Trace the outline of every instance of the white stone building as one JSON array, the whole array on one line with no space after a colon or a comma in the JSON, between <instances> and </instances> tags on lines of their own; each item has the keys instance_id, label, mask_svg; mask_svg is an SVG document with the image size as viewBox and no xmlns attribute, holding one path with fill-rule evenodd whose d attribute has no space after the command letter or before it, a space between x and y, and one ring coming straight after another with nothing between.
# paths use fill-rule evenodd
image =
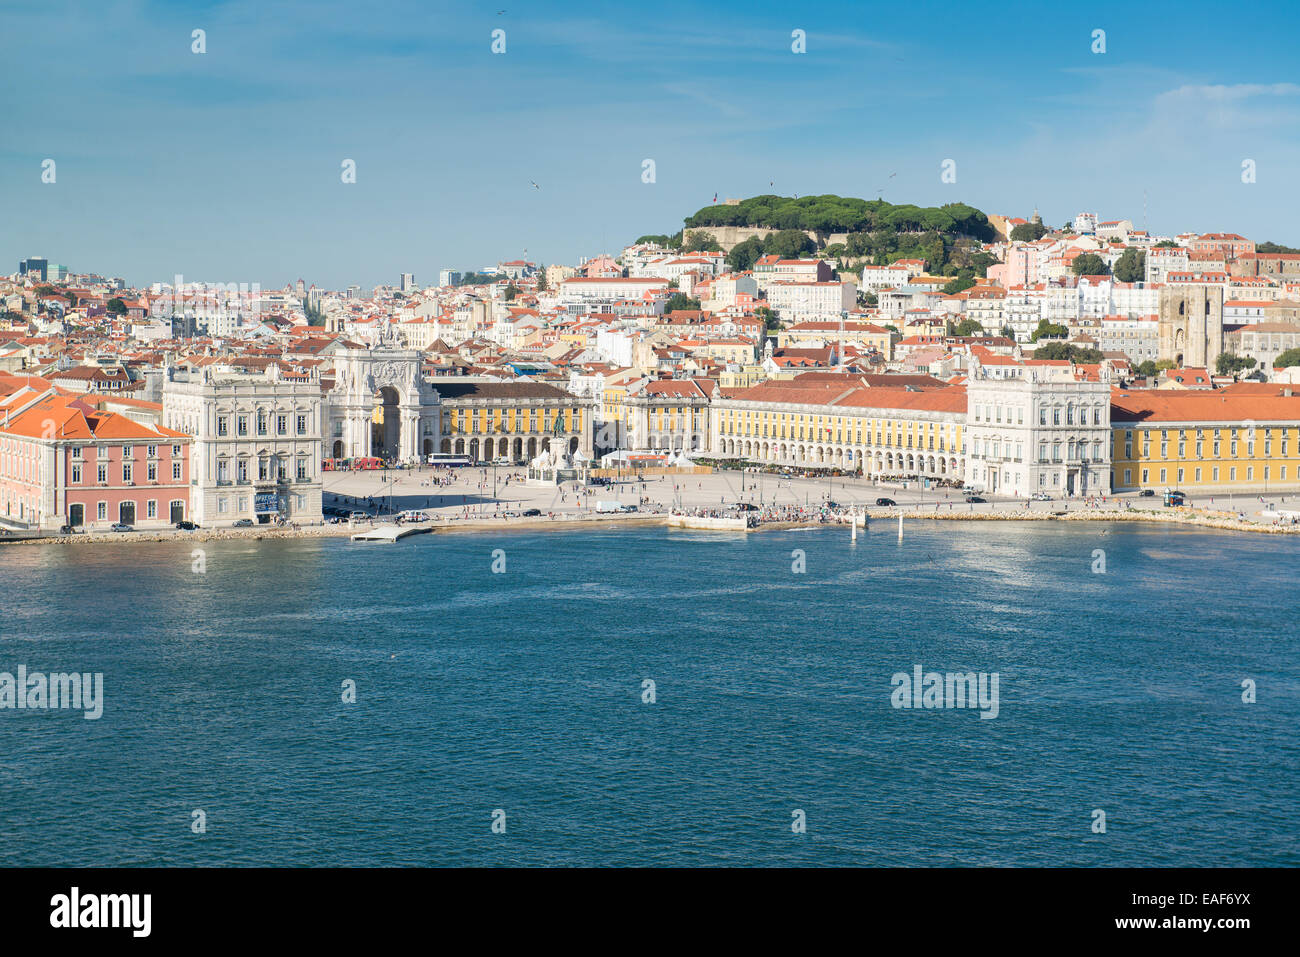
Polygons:
<instances>
[{"instance_id":1,"label":"white stone building","mask_svg":"<svg viewBox=\"0 0 1300 957\"><path fill-rule=\"evenodd\" d=\"M194 436L191 466L191 518L203 527L228 525L245 518L264 525L280 519L304 524L321 522L322 396L319 379L314 373L284 374L273 364L262 374L249 374L219 367L200 369L169 368L162 389L163 425Z\"/></svg>"},{"instance_id":2,"label":"white stone building","mask_svg":"<svg viewBox=\"0 0 1300 957\"><path fill-rule=\"evenodd\" d=\"M1012 378L989 377L978 363L973 362L967 386L966 457L966 484L998 496L1025 497L1042 492L1055 498L1110 494L1110 387L1108 371L1103 367L1097 380L1088 380L1068 362L1029 361L1023 364L1022 375Z\"/></svg>"},{"instance_id":3,"label":"white stone building","mask_svg":"<svg viewBox=\"0 0 1300 957\"><path fill-rule=\"evenodd\" d=\"M797 281L773 281L768 284L766 292L771 307L777 311L783 320L791 322L835 316L856 308L856 284L850 281L803 282Z\"/></svg>"}]
</instances>

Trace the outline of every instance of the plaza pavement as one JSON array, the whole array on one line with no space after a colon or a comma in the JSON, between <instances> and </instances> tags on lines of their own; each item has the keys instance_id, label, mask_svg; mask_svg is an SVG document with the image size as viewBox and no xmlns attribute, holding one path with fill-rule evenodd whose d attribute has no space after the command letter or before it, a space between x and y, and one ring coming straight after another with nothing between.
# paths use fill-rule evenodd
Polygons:
<instances>
[{"instance_id":1,"label":"plaza pavement","mask_svg":"<svg viewBox=\"0 0 1300 957\"><path fill-rule=\"evenodd\" d=\"M536 508L545 516L576 517L595 512L597 502L614 501L636 506L643 495L663 508L714 508L740 501L761 505L803 505L816 507L830 500L842 506L862 505L876 511L875 500L886 496L908 511L979 514L1025 511L1025 500L991 497L987 503L967 504L962 490L938 487L924 488L912 481L906 487L847 477L812 479L721 470L712 474L652 477L644 483L623 479L611 487L528 486L522 468L385 470L324 473L324 503L386 516L408 509L420 509L435 519L486 517ZM1264 506L1259 495L1189 495L1193 506L1244 512L1247 520L1257 520ZM1166 511L1159 496L1141 498L1135 492L1107 497L1106 503L1126 503L1149 510ZM1030 502L1029 511L1046 513L1086 508L1083 499ZM1300 495L1267 495L1262 498L1284 508L1300 507ZM449 480L450 484L434 485L434 478Z\"/></svg>"}]
</instances>

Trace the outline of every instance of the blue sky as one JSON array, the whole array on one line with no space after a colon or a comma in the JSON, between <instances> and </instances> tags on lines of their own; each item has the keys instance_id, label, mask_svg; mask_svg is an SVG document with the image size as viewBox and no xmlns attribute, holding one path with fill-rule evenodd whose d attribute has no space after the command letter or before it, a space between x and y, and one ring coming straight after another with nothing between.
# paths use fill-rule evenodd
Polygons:
<instances>
[{"instance_id":1,"label":"blue sky","mask_svg":"<svg viewBox=\"0 0 1300 957\"><path fill-rule=\"evenodd\" d=\"M1300 167L1300 57L1287 30L1295 11L1288 3L1254 2L1240 21L1218 4L898 3L894 4L682 3L630 4L369 2L0 2L0 6L0 270L29 254L141 283L173 276L278 287L299 277L329 287L397 281L400 271L432 283L439 268L471 268L520 256L551 264L618 248L643 233L670 232L713 196L834 193L926 205L962 200L993 214L1028 215L1036 205L1050 225L1084 211L1143 222L1154 231L1228 231L1300 246L1294 198ZM506 30L506 53L491 54L491 30ZM192 30L206 30L206 54L191 53ZM957 183L939 181L944 159L956 160ZM790 52L794 29L807 32L807 53ZM339 180L344 159L357 162L356 184ZM56 160L57 182L40 182L45 158ZM642 160L656 161L656 183L641 182ZM1106 53L1092 53L1093 30L1106 30ZM1256 161L1256 183L1240 181L1245 158Z\"/></svg>"}]
</instances>

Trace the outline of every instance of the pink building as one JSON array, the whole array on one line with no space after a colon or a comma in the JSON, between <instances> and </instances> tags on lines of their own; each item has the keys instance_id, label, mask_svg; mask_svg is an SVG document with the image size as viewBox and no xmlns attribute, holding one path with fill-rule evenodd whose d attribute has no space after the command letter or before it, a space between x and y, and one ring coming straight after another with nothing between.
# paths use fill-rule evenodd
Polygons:
<instances>
[{"instance_id":1,"label":"pink building","mask_svg":"<svg viewBox=\"0 0 1300 957\"><path fill-rule=\"evenodd\" d=\"M623 272L622 267L618 265L612 257L606 254L602 254L591 258L582 263L579 270L582 276L590 278L610 278L621 277Z\"/></svg>"},{"instance_id":2,"label":"pink building","mask_svg":"<svg viewBox=\"0 0 1300 957\"><path fill-rule=\"evenodd\" d=\"M1006 249L1004 263L988 267L988 278L1005 288L1012 286L1026 286L1038 282L1038 278L1042 248L1034 244L1010 244Z\"/></svg>"},{"instance_id":3,"label":"pink building","mask_svg":"<svg viewBox=\"0 0 1300 957\"><path fill-rule=\"evenodd\" d=\"M89 397L63 394L52 388L40 391L25 387L0 400L0 523L14 530L58 531L64 525L107 530L114 522L144 528L160 528L188 518L190 490L190 436L122 413L98 409Z\"/></svg>"}]
</instances>

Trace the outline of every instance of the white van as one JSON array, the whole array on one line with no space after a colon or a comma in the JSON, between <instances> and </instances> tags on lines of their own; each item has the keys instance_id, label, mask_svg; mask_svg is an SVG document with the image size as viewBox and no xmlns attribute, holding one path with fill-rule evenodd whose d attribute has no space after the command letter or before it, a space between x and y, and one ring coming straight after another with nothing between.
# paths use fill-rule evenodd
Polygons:
<instances>
[{"instance_id":1,"label":"white van","mask_svg":"<svg viewBox=\"0 0 1300 957\"><path fill-rule=\"evenodd\" d=\"M397 517L397 521L403 523L413 523L426 522L430 520L430 516L425 512L417 510L407 510L400 513Z\"/></svg>"}]
</instances>

